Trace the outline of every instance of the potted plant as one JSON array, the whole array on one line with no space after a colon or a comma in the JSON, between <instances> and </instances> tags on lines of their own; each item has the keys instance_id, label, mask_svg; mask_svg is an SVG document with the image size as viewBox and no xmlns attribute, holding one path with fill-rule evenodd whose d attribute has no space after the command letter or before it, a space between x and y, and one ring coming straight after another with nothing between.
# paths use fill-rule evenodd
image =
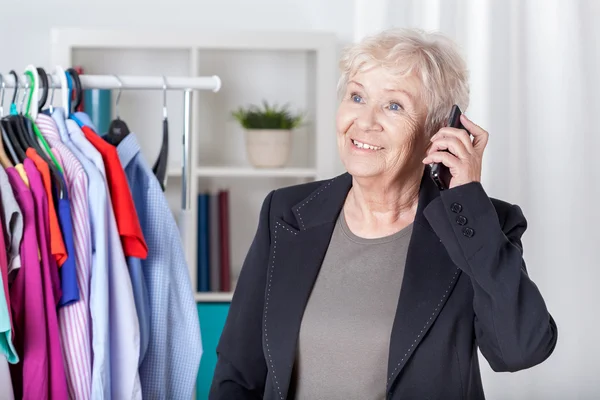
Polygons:
<instances>
[{"instance_id":1,"label":"potted plant","mask_svg":"<svg viewBox=\"0 0 600 400\"><path fill-rule=\"evenodd\" d=\"M240 107L231 114L245 130L246 151L250 162L254 167L265 168L283 167L288 161L291 152L292 130L301 125L304 115L292 113L288 108L287 104L280 107L276 105L270 105L264 100L261 108L253 104L246 108Z\"/></svg>"}]
</instances>

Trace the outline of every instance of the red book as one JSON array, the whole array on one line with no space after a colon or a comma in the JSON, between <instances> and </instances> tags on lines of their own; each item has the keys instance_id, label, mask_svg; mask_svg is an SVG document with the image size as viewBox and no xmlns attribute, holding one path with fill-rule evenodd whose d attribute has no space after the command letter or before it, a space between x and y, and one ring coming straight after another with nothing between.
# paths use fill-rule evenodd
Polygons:
<instances>
[{"instance_id":1,"label":"red book","mask_svg":"<svg viewBox=\"0 0 600 400\"><path fill-rule=\"evenodd\" d=\"M230 262L230 251L229 228L229 193L226 189L219 192L219 200L220 248L221 284L221 291L226 292L231 291Z\"/></svg>"}]
</instances>

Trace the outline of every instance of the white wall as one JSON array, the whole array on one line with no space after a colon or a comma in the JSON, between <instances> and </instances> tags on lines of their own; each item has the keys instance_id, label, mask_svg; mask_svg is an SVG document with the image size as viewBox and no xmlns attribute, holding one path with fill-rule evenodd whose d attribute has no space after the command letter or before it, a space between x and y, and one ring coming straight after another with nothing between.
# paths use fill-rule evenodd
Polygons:
<instances>
[{"instance_id":1,"label":"white wall","mask_svg":"<svg viewBox=\"0 0 600 400\"><path fill-rule=\"evenodd\" d=\"M353 14L352 0L306 0L302 1L288 0L167 0L134 1L130 0L84 0L31 0L29 1L3 1L0 25L0 71L7 72L11 69L22 69L28 64L50 68L50 28L58 26L76 26L124 28L128 27L185 28L253 30L316 30L336 32L342 40L352 40Z\"/></svg>"}]
</instances>

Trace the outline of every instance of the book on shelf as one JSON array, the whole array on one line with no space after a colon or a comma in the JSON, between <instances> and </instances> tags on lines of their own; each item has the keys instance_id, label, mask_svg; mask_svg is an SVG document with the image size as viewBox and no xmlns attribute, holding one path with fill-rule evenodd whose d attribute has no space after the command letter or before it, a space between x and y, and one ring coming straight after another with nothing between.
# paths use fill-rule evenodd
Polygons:
<instances>
[{"instance_id":1,"label":"book on shelf","mask_svg":"<svg viewBox=\"0 0 600 400\"><path fill-rule=\"evenodd\" d=\"M229 226L229 193L227 189L211 192L205 192L198 194L197 248L198 252L197 259L197 292L227 292L231 291L230 276L230 249Z\"/></svg>"}]
</instances>

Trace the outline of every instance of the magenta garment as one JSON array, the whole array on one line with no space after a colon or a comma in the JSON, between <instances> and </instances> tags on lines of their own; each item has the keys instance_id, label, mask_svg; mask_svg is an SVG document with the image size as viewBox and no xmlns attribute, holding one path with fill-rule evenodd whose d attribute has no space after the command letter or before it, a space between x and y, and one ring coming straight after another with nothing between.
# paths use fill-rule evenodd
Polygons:
<instances>
[{"instance_id":1,"label":"magenta garment","mask_svg":"<svg viewBox=\"0 0 600 400\"><path fill-rule=\"evenodd\" d=\"M38 242L41 254L41 273L44 292L44 304L46 311L46 325L48 341L49 379L49 392L50 399L68 399L68 392L61 346L57 312L56 307L60 298L60 284L56 284L58 280L58 267L55 260L51 253L50 244L48 209L48 200L42 178L33 161L27 158L23 161L24 168L29 179L30 187L36 209L36 221L38 237Z\"/></svg>"},{"instance_id":2,"label":"magenta garment","mask_svg":"<svg viewBox=\"0 0 600 400\"><path fill-rule=\"evenodd\" d=\"M8 167L6 171L15 196L23 215L23 235L20 247L21 267L10 287L10 292L14 329L14 344L21 361L10 366L15 398L30 399L48 399L48 367L47 332L44 322L46 318L44 304L41 270L38 258L38 245L35 224L35 208L32 195L14 167Z\"/></svg>"}]
</instances>

